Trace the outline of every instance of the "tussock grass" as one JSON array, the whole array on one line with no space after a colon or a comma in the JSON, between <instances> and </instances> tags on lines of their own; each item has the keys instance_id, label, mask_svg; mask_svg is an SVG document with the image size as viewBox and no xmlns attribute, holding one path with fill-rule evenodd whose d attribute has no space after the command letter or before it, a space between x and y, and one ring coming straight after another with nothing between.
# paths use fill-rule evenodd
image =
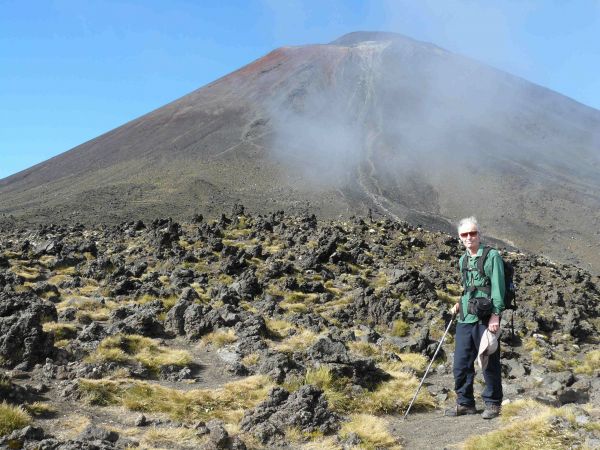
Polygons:
<instances>
[{"instance_id":1,"label":"tussock grass","mask_svg":"<svg viewBox=\"0 0 600 450\"><path fill-rule=\"evenodd\" d=\"M273 242L266 244L268 245L263 245L263 253L266 254L275 254L281 251L284 247L282 243L278 242L275 242L271 241Z\"/></svg>"},{"instance_id":2,"label":"tussock grass","mask_svg":"<svg viewBox=\"0 0 600 450\"><path fill-rule=\"evenodd\" d=\"M277 351L285 353L293 353L305 349L313 344L317 340L318 336L317 334L307 329L302 329L300 332L290 336L278 343L275 343L273 346Z\"/></svg>"},{"instance_id":3,"label":"tussock grass","mask_svg":"<svg viewBox=\"0 0 600 450\"><path fill-rule=\"evenodd\" d=\"M327 280L324 284L325 289L337 297L341 296L345 291L344 287L336 286L334 280Z\"/></svg>"},{"instance_id":4,"label":"tussock grass","mask_svg":"<svg viewBox=\"0 0 600 450\"><path fill-rule=\"evenodd\" d=\"M57 409L52 405L48 403L42 402L32 402L34 403L24 405L24 409L32 416L39 417L48 417L53 415L57 413Z\"/></svg>"},{"instance_id":5,"label":"tussock grass","mask_svg":"<svg viewBox=\"0 0 600 450\"><path fill-rule=\"evenodd\" d=\"M323 391L331 409L335 411L342 412L351 411L354 406L351 396L346 392L349 385L349 380L342 378L336 378L328 367L322 366L317 368L309 369L305 375L304 384L308 384L315 385Z\"/></svg>"},{"instance_id":6,"label":"tussock grass","mask_svg":"<svg viewBox=\"0 0 600 450\"><path fill-rule=\"evenodd\" d=\"M152 448L178 448L183 445L187 448L200 448L207 439L200 437L194 429L180 427L172 428L160 428L152 427L142 437L141 442L146 446Z\"/></svg>"},{"instance_id":7,"label":"tussock grass","mask_svg":"<svg viewBox=\"0 0 600 450\"><path fill-rule=\"evenodd\" d=\"M96 257L90 252L84 252L83 255L86 260L87 261L91 261L96 259Z\"/></svg>"},{"instance_id":8,"label":"tussock grass","mask_svg":"<svg viewBox=\"0 0 600 450\"><path fill-rule=\"evenodd\" d=\"M600 370L600 350L592 350L585 355L583 363L575 368L575 372L580 374L593 375L594 372Z\"/></svg>"},{"instance_id":9,"label":"tussock grass","mask_svg":"<svg viewBox=\"0 0 600 450\"><path fill-rule=\"evenodd\" d=\"M316 431L314 432L306 432L296 427L288 427L285 431L285 437L286 441L297 445L302 443L308 441L312 443L316 443L315 441L322 443L324 439L324 433ZM320 447L312 447L315 448L323 448L319 446Z\"/></svg>"},{"instance_id":10,"label":"tussock grass","mask_svg":"<svg viewBox=\"0 0 600 450\"><path fill-rule=\"evenodd\" d=\"M387 422L380 417L367 414L354 414L350 416L350 421L344 423L339 433L342 438L347 438L351 433L355 433L359 437L361 441L358 448L367 450L383 449L398 450L402 448L390 433L387 428Z\"/></svg>"},{"instance_id":11,"label":"tussock grass","mask_svg":"<svg viewBox=\"0 0 600 450\"><path fill-rule=\"evenodd\" d=\"M252 353L247 355L241 360L242 364L248 367L250 367L256 365L260 361L260 357L259 353Z\"/></svg>"},{"instance_id":12,"label":"tussock grass","mask_svg":"<svg viewBox=\"0 0 600 450\"><path fill-rule=\"evenodd\" d=\"M577 442L576 424L574 415L568 407L556 408L543 405L531 400L521 400L504 406L501 417L505 425L499 429L483 435L471 437L463 443L463 449L468 450L489 450L487 449L514 450L538 449L549 450L571 448L573 444ZM552 423L561 418L571 426L567 430L563 427L558 428Z\"/></svg>"},{"instance_id":13,"label":"tussock grass","mask_svg":"<svg viewBox=\"0 0 600 450\"><path fill-rule=\"evenodd\" d=\"M66 275L71 276L76 274L77 272L76 268L74 266L62 265L63 266L55 267L54 272L55 274L60 275Z\"/></svg>"},{"instance_id":14,"label":"tussock grass","mask_svg":"<svg viewBox=\"0 0 600 450\"><path fill-rule=\"evenodd\" d=\"M210 345L216 348L221 348L228 344L230 344L238 340L233 329L230 328L225 330L216 330L205 335L201 339L201 346L206 346Z\"/></svg>"},{"instance_id":15,"label":"tussock grass","mask_svg":"<svg viewBox=\"0 0 600 450\"><path fill-rule=\"evenodd\" d=\"M56 425L56 436L60 439L72 439L76 437L80 434L90 425L91 421L89 417L79 414L70 414L70 415L58 418Z\"/></svg>"},{"instance_id":16,"label":"tussock grass","mask_svg":"<svg viewBox=\"0 0 600 450\"><path fill-rule=\"evenodd\" d=\"M71 296L66 298L55 306L59 312L69 307L77 308L76 318L80 321L92 320L97 321L103 321L108 320L110 312L119 305L113 301L103 301L97 300L84 296Z\"/></svg>"},{"instance_id":17,"label":"tussock grass","mask_svg":"<svg viewBox=\"0 0 600 450\"><path fill-rule=\"evenodd\" d=\"M52 255L43 255L38 258L38 260L39 264L47 268L52 265L57 261L57 257Z\"/></svg>"},{"instance_id":18,"label":"tussock grass","mask_svg":"<svg viewBox=\"0 0 600 450\"><path fill-rule=\"evenodd\" d=\"M103 406L110 405L120 405L131 411L136 411L154 413L164 413L173 419L187 423L199 420L209 420L213 418L218 418L229 424L239 422L245 410L253 407L265 398L273 383L267 376L252 376L242 380L229 383L218 389L202 389L183 391L168 388L146 382L123 380L93 380L79 379L79 387L85 398L89 403Z\"/></svg>"},{"instance_id":19,"label":"tussock grass","mask_svg":"<svg viewBox=\"0 0 600 450\"><path fill-rule=\"evenodd\" d=\"M462 289L463 289L461 284L447 284L446 288L450 296L458 298L462 295Z\"/></svg>"},{"instance_id":20,"label":"tussock grass","mask_svg":"<svg viewBox=\"0 0 600 450\"><path fill-rule=\"evenodd\" d=\"M318 313L330 321L334 322L336 321L332 318L333 314L345 308L349 305L353 303L353 299L349 296L342 295L338 298L326 303L322 305L314 305L314 311Z\"/></svg>"},{"instance_id":21,"label":"tussock grass","mask_svg":"<svg viewBox=\"0 0 600 450\"><path fill-rule=\"evenodd\" d=\"M10 433L15 430L22 428L30 424L32 420L29 414L21 407L11 405L3 401L0 405L0 437Z\"/></svg>"},{"instance_id":22,"label":"tussock grass","mask_svg":"<svg viewBox=\"0 0 600 450\"><path fill-rule=\"evenodd\" d=\"M372 343L364 342L358 341L360 342L349 342L348 346L351 352L364 357L372 358L378 360L382 360L382 352L380 347Z\"/></svg>"},{"instance_id":23,"label":"tussock grass","mask_svg":"<svg viewBox=\"0 0 600 450\"><path fill-rule=\"evenodd\" d=\"M93 353L89 355L86 361L95 363L110 361L120 363L133 363L138 362L156 374L162 366L171 365L183 367L189 364L192 360L191 355L186 350L174 350L158 345L155 340L145 337L137 335L126 335L118 334L104 339Z\"/></svg>"},{"instance_id":24,"label":"tussock grass","mask_svg":"<svg viewBox=\"0 0 600 450\"><path fill-rule=\"evenodd\" d=\"M389 361L378 364L379 367L394 377L398 377L405 373L414 372L418 375L423 374L427 366L428 362L426 357L417 353L402 353L400 355L401 361Z\"/></svg>"},{"instance_id":25,"label":"tussock grass","mask_svg":"<svg viewBox=\"0 0 600 450\"><path fill-rule=\"evenodd\" d=\"M378 386L373 392L367 392L359 402L360 411L378 415L383 414L401 413L405 411L413 396L418 386L419 382L413 375L401 372L396 374L395 378ZM422 389L416 399L411 410L422 410L436 407L435 401L428 391Z\"/></svg>"},{"instance_id":26,"label":"tussock grass","mask_svg":"<svg viewBox=\"0 0 600 450\"><path fill-rule=\"evenodd\" d=\"M292 292L290 293L283 293L284 300L280 302L279 306L288 312L296 312L303 313L308 312L310 306L314 304L318 298L318 294L308 294L300 292Z\"/></svg>"},{"instance_id":27,"label":"tussock grass","mask_svg":"<svg viewBox=\"0 0 600 450\"><path fill-rule=\"evenodd\" d=\"M380 290L388 286L389 284L389 279L387 275L384 271L380 271L372 281L371 279L370 285L376 290Z\"/></svg>"},{"instance_id":28,"label":"tussock grass","mask_svg":"<svg viewBox=\"0 0 600 450\"><path fill-rule=\"evenodd\" d=\"M308 370L304 380L304 384L313 384L323 390L330 406L334 411L345 413L355 413L388 414L401 412L407 407L418 384L418 380L413 376L404 372L398 373L396 378L388 382L381 383L374 391L365 391L361 394L354 394L349 392L350 382L347 378L336 378L328 367L323 366ZM417 409L427 409L435 406L435 402L428 392L422 391L417 398L413 407Z\"/></svg>"},{"instance_id":29,"label":"tussock grass","mask_svg":"<svg viewBox=\"0 0 600 450\"><path fill-rule=\"evenodd\" d=\"M137 297L136 299L136 303L142 305L144 305L158 299L156 296L148 294L144 294L142 295Z\"/></svg>"},{"instance_id":30,"label":"tussock grass","mask_svg":"<svg viewBox=\"0 0 600 450\"><path fill-rule=\"evenodd\" d=\"M289 322L284 320L279 319L265 318L266 326L270 335L279 338L284 338L289 335L289 332L296 329L296 326Z\"/></svg>"},{"instance_id":31,"label":"tussock grass","mask_svg":"<svg viewBox=\"0 0 600 450\"><path fill-rule=\"evenodd\" d=\"M459 291L457 295L452 293L457 291L449 292L445 292L441 290L436 290L437 298L442 301L448 304L449 305L453 305L457 303L460 299L460 297L461 291ZM448 286L448 290L450 291L450 289Z\"/></svg>"},{"instance_id":32,"label":"tussock grass","mask_svg":"<svg viewBox=\"0 0 600 450\"><path fill-rule=\"evenodd\" d=\"M220 273L216 278L216 281L221 284L225 285L229 285L233 283L234 282L234 278L230 275L228 275L224 273Z\"/></svg>"},{"instance_id":33,"label":"tussock grass","mask_svg":"<svg viewBox=\"0 0 600 450\"><path fill-rule=\"evenodd\" d=\"M47 279L47 281L48 283L56 286L57 285L69 278L67 275L61 274L56 274L58 275L54 275Z\"/></svg>"},{"instance_id":34,"label":"tussock grass","mask_svg":"<svg viewBox=\"0 0 600 450\"><path fill-rule=\"evenodd\" d=\"M340 446L337 442L336 437L326 437L317 440L313 442L310 442L300 445L300 450L341 450Z\"/></svg>"},{"instance_id":35,"label":"tussock grass","mask_svg":"<svg viewBox=\"0 0 600 450\"><path fill-rule=\"evenodd\" d=\"M410 325L406 322L400 319L398 320L393 321L390 332L391 335L397 337L403 337L407 335L410 330Z\"/></svg>"},{"instance_id":36,"label":"tussock grass","mask_svg":"<svg viewBox=\"0 0 600 450\"><path fill-rule=\"evenodd\" d=\"M308 307L306 304L302 303L285 303L283 302L279 305L286 311L292 313L304 313L308 312Z\"/></svg>"},{"instance_id":37,"label":"tussock grass","mask_svg":"<svg viewBox=\"0 0 600 450\"><path fill-rule=\"evenodd\" d=\"M26 281L34 281L40 278L40 272L38 268L34 267L16 265L11 268L11 270L14 274L22 278Z\"/></svg>"},{"instance_id":38,"label":"tussock grass","mask_svg":"<svg viewBox=\"0 0 600 450\"><path fill-rule=\"evenodd\" d=\"M75 325L65 323L53 322L47 322L43 324L43 331L49 333L53 335L56 341L69 340L75 338L77 334L77 329Z\"/></svg>"},{"instance_id":39,"label":"tussock grass","mask_svg":"<svg viewBox=\"0 0 600 450\"><path fill-rule=\"evenodd\" d=\"M243 230L243 231L230 235L228 235L221 240L225 246L233 246L242 249L247 249L253 247L259 241L255 238L247 238L251 234L251 230Z\"/></svg>"},{"instance_id":40,"label":"tussock grass","mask_svg":"<svg viewBox=\"0 0 600 450\"><path fill-rule=\"evenodd\" d=\"M224 245L227 241L235 241L246 238L252 233L252 229L243 228L241 229L234 229L225 231L223 241Z\"/></svg>"},{"instance_id":41,"label":"tussock grass","mask_svg":"<svg viewBox=\"0 0 600 450\"><path fill-rule=\"evenodd\" d=\"M26 283L22 285L18 285L14 286L14 291L17 293L21 293L28 292L32 290L29 283L26 282Z\"/></svg>"}]
</instances>

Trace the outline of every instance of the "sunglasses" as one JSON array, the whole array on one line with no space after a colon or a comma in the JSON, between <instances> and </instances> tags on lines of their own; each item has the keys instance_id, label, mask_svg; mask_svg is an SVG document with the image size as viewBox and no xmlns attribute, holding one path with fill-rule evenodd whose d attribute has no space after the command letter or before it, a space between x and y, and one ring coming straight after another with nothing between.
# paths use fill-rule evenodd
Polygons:
<instances>
[{"instance_id":1,"label":"sunglasses","mask_svg":"<svg viewBox=\"0 0 600 450\"><path fill-rule=\"evenodd\" d=\"M465 238L468 236L472 237L476 237L478 235L478 231L468 231L470 232L466 232L460 233L460 237Z\"/></svg>"}]
</instances>

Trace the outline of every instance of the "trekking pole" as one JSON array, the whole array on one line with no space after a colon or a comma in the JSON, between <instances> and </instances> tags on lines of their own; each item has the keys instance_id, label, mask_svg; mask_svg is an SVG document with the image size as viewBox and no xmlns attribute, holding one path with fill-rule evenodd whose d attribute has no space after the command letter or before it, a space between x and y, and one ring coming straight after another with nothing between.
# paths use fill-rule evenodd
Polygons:
<instances>
[{"instance_id":1,"label":"trekking pole","mask_svg":"<svg viewBox=\"0 0 600 450\"><path fill-rule=\"evenodd\" d=\"M430 369L434 360L438 353L452 324L454 320L455 314L453 314L439 343L430 362L412 399L402 419L405 420L413 404L416 399L419 392Z\"/></svg>"}]
</instances>

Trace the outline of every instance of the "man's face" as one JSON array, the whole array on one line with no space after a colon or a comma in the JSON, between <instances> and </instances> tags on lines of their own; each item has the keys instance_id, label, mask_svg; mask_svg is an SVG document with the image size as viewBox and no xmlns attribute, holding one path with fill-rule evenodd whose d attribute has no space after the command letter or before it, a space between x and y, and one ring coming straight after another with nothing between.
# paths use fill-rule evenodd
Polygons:
<instances>
[{"instance_id":1,"label":"man's face","mask_svg":"<svg viewBox=\"0 0 600 450\"><path fill-rule=\"evenodd\" d=\"M478 231L477 226L471 223L465 223L459 230L459 235L462 242L469 251L473 253L479 249L480 241L480 236Z\"/></svg>"}]
</instances>

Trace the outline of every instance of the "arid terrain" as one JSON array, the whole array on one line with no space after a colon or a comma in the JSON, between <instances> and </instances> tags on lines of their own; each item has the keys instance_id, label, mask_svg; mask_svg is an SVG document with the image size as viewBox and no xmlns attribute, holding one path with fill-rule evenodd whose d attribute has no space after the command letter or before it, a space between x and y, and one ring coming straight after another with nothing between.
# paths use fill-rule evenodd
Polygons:
<instances>
[{"instance_id":1,"label":"arid terrain","mask_svg":"<svg viewBox=\"0 0 600 450\"><path fill-rule=\"evenodd\" d=\"M357 215L404 220L449 233L455 220L476 213L489 236L518 248L562 262L574 263L597 275L600 271L600 257L597 250L600 201L600 112L532 83L432 45L394 34L365 32L348 34L329 44L280 48L240 69L169 104L49 160L0 181L0 219L6 223L115 224L135 218L150 221L159 216L183 220L196 213L215 218L238 201L263 214L280 208L295 214L313 213L322 218Z\"/></svg>"},{"instance_id":2,"label":"arid terrain","mask_svg":"<svg viewBox=\"0 0 600 450\"><path fill-rule=\"evenodd\" d=\"M451 316L448 312L461 290L456 261L462 251L456 238L395 220L360 217L319 221L314 215L254 214L237 204L233 211L213 221L196 215L181 223L167 218L114 225L50 225L0 228L0 409L0 448L51 449L104 449L127 448L169 449L224 448L437 449L448 448L598 448L600 444L600 352L597 345L600 320L600 279L581 268L525 253L503 251L503 257L515 266L518 310L505 314L501 341L505 399L502 417L487 422L478 416L445 418L442 411L454 403L452 369L453 327L406 421L402 417Z\"/></svg>"}]
</instances>

